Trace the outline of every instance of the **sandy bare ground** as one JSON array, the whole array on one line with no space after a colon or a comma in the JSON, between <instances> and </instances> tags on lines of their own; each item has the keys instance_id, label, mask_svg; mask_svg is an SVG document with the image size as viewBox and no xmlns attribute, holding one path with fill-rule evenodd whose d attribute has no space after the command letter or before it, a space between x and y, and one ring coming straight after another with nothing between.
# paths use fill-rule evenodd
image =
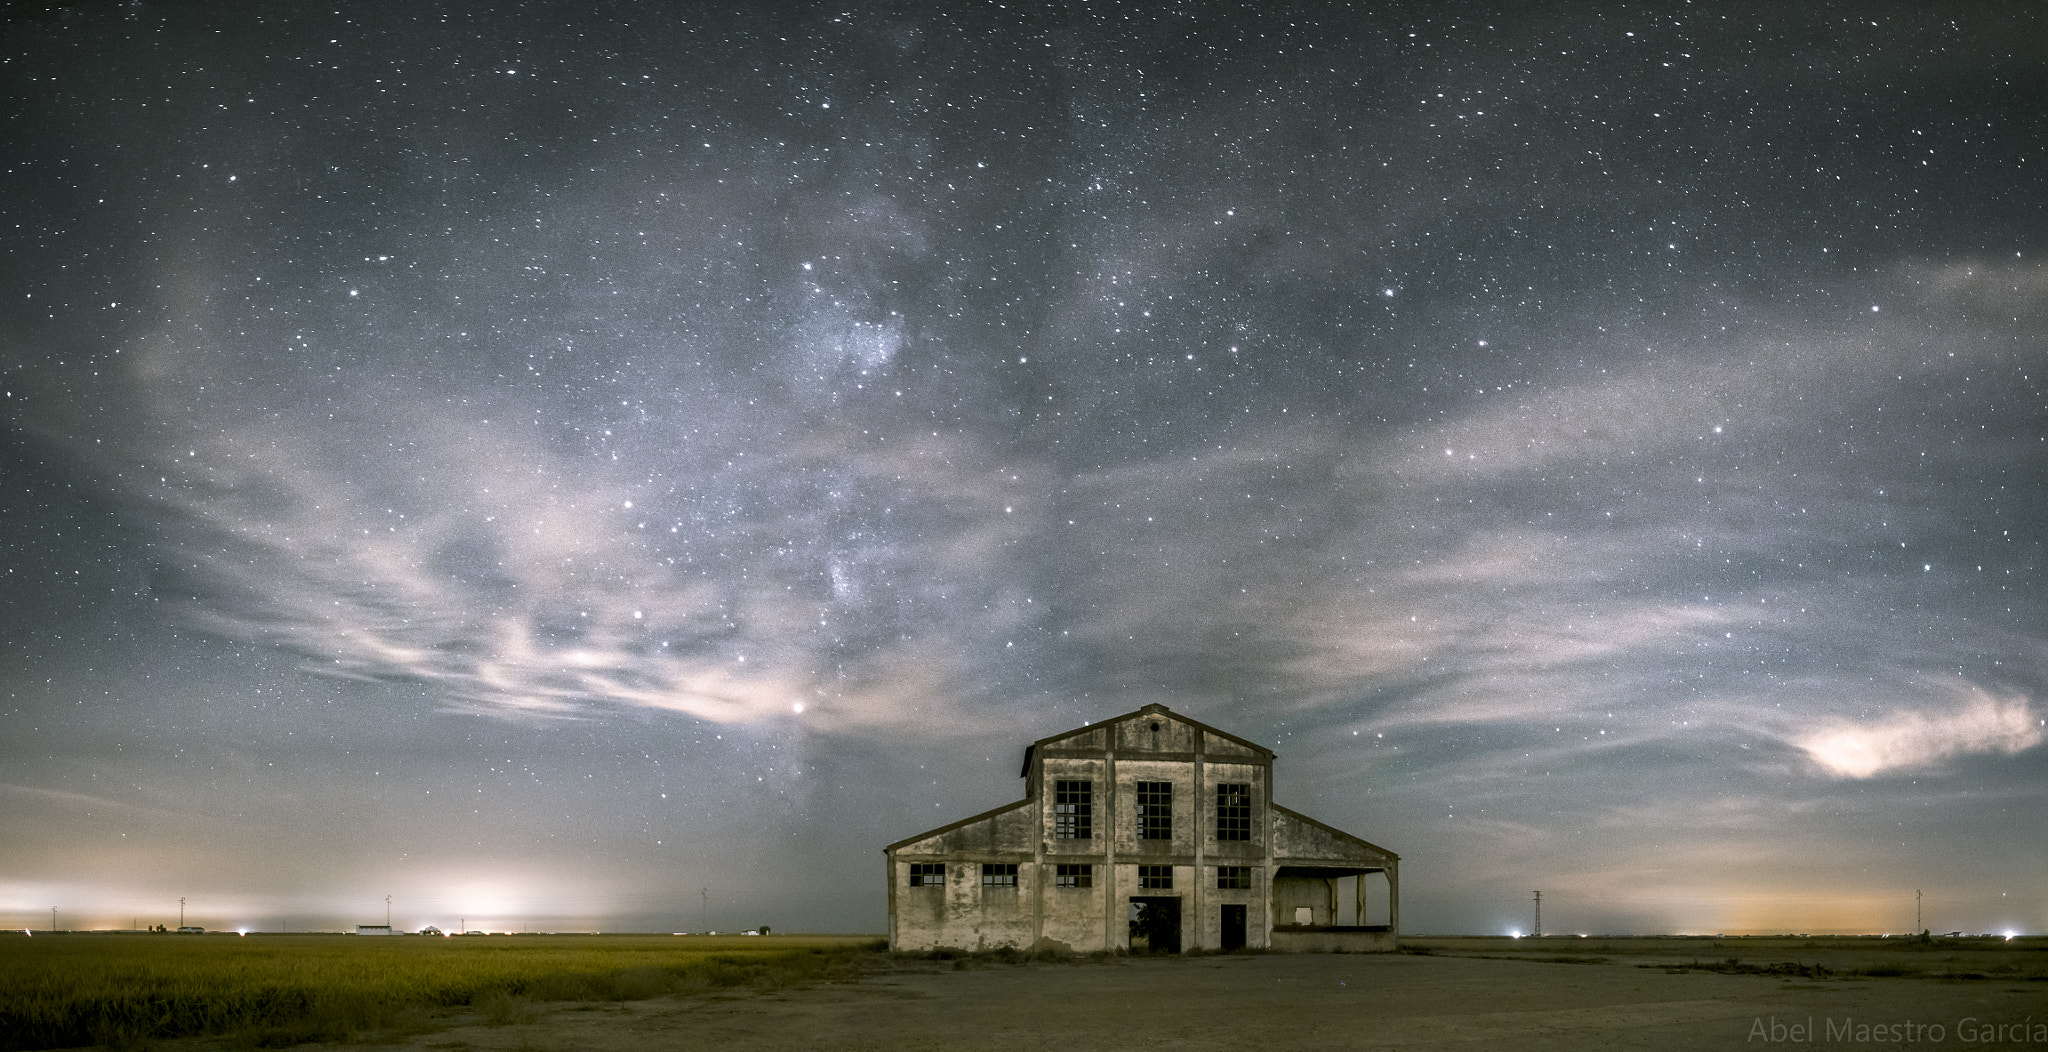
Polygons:
<instances>
[{"instance_id":1,"label":"sandy bare ground","mask_svg":"<svg viewBox=\"0 0 2048 1052\"><path fill-rule=\"evenodd\" d=\"M1638 967L1638 959L1574 964L1451 956L1370 955L1131 958L1048 964L910 962L884 967L857 982L785 990L607 1004L535 1004L527 1021L494 1027L473 1023L414 1038L401 1047L437 1050L598 1050L604 1052L705 1049L925 1050L1270 1049L1751 1049L1816 1045L1834 1048L2048 1047L2048 1040L1992 1042L1987 1026L2048 1022L2048 983L2018 979L1785 978ZM1858 1024L1896 1027L1865 1040L1856 1040Z\"/></svg>"}]
</instances>

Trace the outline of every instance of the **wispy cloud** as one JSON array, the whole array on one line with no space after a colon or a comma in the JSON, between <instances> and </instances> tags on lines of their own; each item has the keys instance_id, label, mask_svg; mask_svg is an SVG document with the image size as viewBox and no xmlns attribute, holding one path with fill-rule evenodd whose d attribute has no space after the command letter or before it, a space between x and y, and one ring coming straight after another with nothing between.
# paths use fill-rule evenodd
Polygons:
<instances>
[{"instance_id":1,"label":"wispy cloud","mask_svg":"<svg viewBox=\"0 0 2048 1052\"><path fill-rule=\"evenodd\" d=\"M189 593L197 622L224 636L264 641L304 656L308 670L327 676L431 682L448 705L508 716L566 717L604 706L661 709L726 723L799 715L824 726L851 727L931 719L922 690L960 690L967 648L933 644L1014 618L993 569L1033 515L1021 489L1030 471L1000 467L969 442L875 440L820 430L781 444L749 444L742 433L709 449L687 424L667 423L636 439L649 448L672 442L690 463L654 473L642 447L628 463L539 441L530 429L399 407L374 422L308 435L274 422L213 421L172 456L158 459L145 499L169 506L167 578Z\"/></svg>"},{"instance_id":2,"label":"wispy cloud","mask_svg":"<svg viewBox=\"0 0 2048 1052\"><path fill-rule=\"evenodd\" d=\"M2048 734L2029 701L2023 697L1998 695L1971 686L1965 691L1935 689L1936 694L1961 694L1939 709L1900 709L1869 721L1832 723L1795 741L1826 772L1841 777L1860 779L1891 773L1922 771L1960 757L1975 755L2014 755L2039 745Z\"/></svg>"}]
</instances>

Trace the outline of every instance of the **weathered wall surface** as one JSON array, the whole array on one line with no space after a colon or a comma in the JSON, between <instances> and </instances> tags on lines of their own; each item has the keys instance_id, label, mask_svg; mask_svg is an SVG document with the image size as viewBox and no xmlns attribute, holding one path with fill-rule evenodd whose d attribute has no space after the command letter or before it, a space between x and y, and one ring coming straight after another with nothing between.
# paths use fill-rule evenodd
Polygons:
<instances>
[{"instance_id":1,"label":"weathered wall surface","mask_svg":"<svg viewBox=\"0 0 2048 1052\"><path fill-rule=\"evenodd\" d=\"M1281 952L1306 952L1389 953L1398 950L1396 935L1386 932L1317 931L1296 932L1277 930L1272 933L1271 949Z\"/></svg>"},{"instance_id":2,"label":"weathered wall surface","mask_svg":"<svg viewBox=\"0 0 2048 1052\"><path fill-rule=\"evenodd\" d=\"M943 948L993 949L1005 946L1028 947L1032 939L1033 910L1029 908L1037 873L1033 862L1036 813L1028 800L897 847L892 872L896 947L907 951ZM1010 862L1019 865L1017 886L985 886L982 882L982 863ZM943 885L910 886L913 863L938 861L947 867Z\"/></svg>"},{"instance_id":3,"label":"weathered wall surface","mask_svg":"<svg viewBox=\"0 0 2048 1052\"><path fill-rule=\"evenodd\" d=\"M1079 952L1092 952L1122 943L1105 941L1105 897L1109 878L1103 866L1097 865L1091 888L1061 888L1051 886L1052 874L1046 874L1047 885L1043 892L1044 914L1043 938L1061 944L1058 948ZM1127 939L1127 931L1120 934Z\"/></svg>"},{"instance_id":4,"label":"weathered wall surface","mask_svg":"<svg viewBox=\"0 0 2048 1052\"><path fill-rule=\"evenodd\" d=\"M1271 824L1274 858L1281 860L1313 860L1323 862L1354 862L1377 865L1384 862L1388 856L1356 840L1275 805L1271 812Z\"/></svg>"},{"instance_id":5,"label":"weathered wall surface","mask_svg":"<svg viewBox=\"0 0 2048 1052\"><path fill-rule=\"evenodd\" d=\"M1116 750L1119 757L1153 754L1173 754L1192 755L1197 730L1180 720L1162 714L1152 715L1139 715L1117 722L1114 726Z\"/></svg>"},{"instance_id":6,"label":"weathered wall surface","mask_svg":"<svg viewBox=\"0 0 2048 1052\"><path fill-rule=\"evenodd\" d=\"M1330 913L1330 883L1323 879L1276 877L1272 883L1272 896L1275 924L1284 925L1297 923L1297 908L1308 907L1313 911L1312 925L1327 925L1335 922Z\"/></svg>"},{"instance_id":7,"label":"weathered wall surface","mask_svg":"<svg viewBox=\"0 0 2048 1052\"><path fill-rule=\"evenodd\" d=\"M1204 751L1211 759L1224 758L1242 758L1255 762L1263 759L1257 751L1221 735L1211 732L1203 732Z\"/></svg>"},{"instance_id":8,"label":"weathered wall surface","mask_svg":"<svg viewBox=\"0 0 2048 1052\"><path fill-rule=\"evenodd\" d=\"M1101 759L1046 757L1043 762L1045 788L1036 804L1036 811L1043 833L1040 837L1047 858L1071 863L1101 862L1115 815L1107 788L1107 760ZM1055 836L1056 783L1060 780L1089 781L1092 785L1091 838L1058 840Z\"/></svg>"},{"instance_id":9,"label":"weathered wall surface","mask_svg":"<svg viewBox=\"0 0 2048 1052\"><path fill-rule=\"evenodd\" d=\"M1259 764L1211 761L1204 765L1203 790L1198 813L1205 854L1213 864L1256 864L1263 859L1272 825L1260 818L1269 812L1269 789L1266 784L1267 768ZM1217 838L1216 809L1216 786L1225 782L1250 785L1252 808L1251 840L1243 841L1224 841Z\"/></svg>"}]
</instances>

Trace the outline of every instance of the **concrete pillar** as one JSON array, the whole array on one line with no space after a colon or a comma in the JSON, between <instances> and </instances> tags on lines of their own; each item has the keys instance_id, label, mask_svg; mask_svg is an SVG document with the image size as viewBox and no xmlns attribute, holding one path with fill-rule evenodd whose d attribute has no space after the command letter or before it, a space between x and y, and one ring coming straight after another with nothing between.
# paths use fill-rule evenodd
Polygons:
<instances>
[{"instance_id":1,"label":"concrete pillar","mask_svg":"<svg viewBox=\"0 0 2048 1052\"><path fill-rule=\"evenodd\" d=\"M1389 880L1389 928L1391 936L1398 937L1400 930L1399 914L1398 861L1390 862L1386 872Z\"/></svg>"},{"instance_id":2,"label":"concrete pillar","mask_svg":"<svg viewBox=\"0 0 2048 1052\"><path fill-rule=\"evenodd\" d=\"M1125 803L1119 792L1115 745L1116 724L1106 724L1105 783L1097 815L1104 840L1104 867L1099 880L1105 898L1103 938L1101 948L1105 953L1128 947L1128 908L1117 878L1117 840L1120 812Z\"/></svg>"},{"instance_id":3,"label":"concrete pillar","mask_svg":"<svg viewBox=\"0 0 2048 1052\"><path fill-rule=\"evenodd\" d=\"M1186 900L1191 908L1183 919L1183 927L1188 936L1184 941L1184 950L1199 950L1208 948L1205 944L1207 898L1205 838L1209 828L1205 749L1206 732L1190 728L1194 736L1193 797L1189 820L1193 835L1194 868L1191 887Z\"/></svg>"},{"instance_id":4,"label":"concrete pillar","mask_svg":"<svg viewBox=\"0 0 2048 1052\"><path fill-rule=\"evenodd\" d=\"M887 875L888 929L888 939L890 951L899 950L897 900L898 893L897 884L898 879L895 867L895 857L892 851L885 850L885 871Z\"/></svg>"}]
</instances>

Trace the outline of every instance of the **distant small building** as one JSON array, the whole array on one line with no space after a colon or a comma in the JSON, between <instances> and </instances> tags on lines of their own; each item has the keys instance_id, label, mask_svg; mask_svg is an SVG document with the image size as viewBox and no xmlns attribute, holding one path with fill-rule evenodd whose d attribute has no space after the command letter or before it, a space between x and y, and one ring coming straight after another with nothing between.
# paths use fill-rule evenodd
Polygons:
<instances>
[{"instance_id":1,"label":"distant small building","mask_svg":"<svg viewBox=\"0 0 2048 1052\"><path fill-rule=\"evenodd\" d=\"M890 945L893 950L1030 948L1073 951L1179 952L1189 950L1391 951L1398 937L1398 855L1271 801L1273 751L1150 704L1135 712L1039 740L1025 750L1026 799L887 846ZM1368 887L1383 886L1385 923L1369 924Z\"/></svg>"},{"instance_id":2,"label":"distant small building","mask_svg":"<svg viewBox=\"0 0 2048 1052\"><path fill-rule=\"evenodd\" d=\"M355 933L359 935L370 935L387 936L397 934L390 925L357 925Z\"/></svg>"}]
</instances>

